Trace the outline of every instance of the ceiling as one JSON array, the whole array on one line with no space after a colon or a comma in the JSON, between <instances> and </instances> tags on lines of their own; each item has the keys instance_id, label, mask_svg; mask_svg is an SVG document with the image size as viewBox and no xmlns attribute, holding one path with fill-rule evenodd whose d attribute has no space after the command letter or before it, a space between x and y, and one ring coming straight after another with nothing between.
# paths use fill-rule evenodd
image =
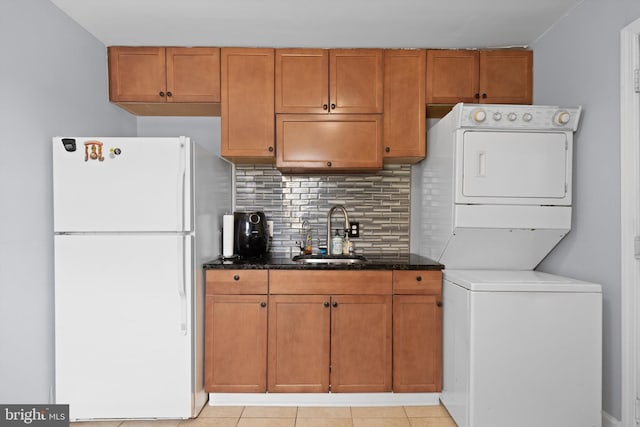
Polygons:
<instances>
[{"instance_id":1,"label":"ceiling","mask_svg":"<svg viewBox=\"0 0 640 427\"><path fill-rule=\"evenodd\" d=\"M530 45L583 0L272 0L50 0L59 8L106 45L206 46L299 47L382 47L479 48Z\"/></svg>"}]
</instances>

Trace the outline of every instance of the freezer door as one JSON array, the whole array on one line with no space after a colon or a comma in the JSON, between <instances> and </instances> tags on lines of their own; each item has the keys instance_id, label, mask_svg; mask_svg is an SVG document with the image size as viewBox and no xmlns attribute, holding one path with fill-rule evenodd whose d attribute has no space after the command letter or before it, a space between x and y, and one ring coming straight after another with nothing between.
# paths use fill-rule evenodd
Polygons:
<instances>
[{"instance_id":1,"label":"freezer door","mask_svg":"<svg viewBox=\"0 0 640 427\"><path fill-rule=\"evenodd\" d=\"M192 326L189 320L192 314L192 272L189 259L192 251L192 237L176 235L150 235L134 236L112 235L56 235L55 240L55 380L56 403L69 404L71 419L122 418L187 418L193 415L193 379Z\"/></svg>"},{"instance_id":2,"label":"freezer door","mask_svg":"<svg viewBox=\"0 0 640 427\"><path fill-rule=\"evenodd\" d=\"M191 195L191 144L189 138L63 138L55 137L53 144L54 232L131 231L191 231L190 199ZM67 151L63 139L75 141L75 151Z\"/></svg>"},{"instance_id":3,"label":"freezer door","mask_svg":"<svg viewBox=\"0 0 640 427\"><path fill-rule=\"evenodd\" d=\"M462 143L458 157L458 203L472 202L502 203L519 200L534 204L557 204L570 195L570 161L569 142L570 134L563 132L531 132L465 131L461 133Z\"/></svg>"}]
</instances>

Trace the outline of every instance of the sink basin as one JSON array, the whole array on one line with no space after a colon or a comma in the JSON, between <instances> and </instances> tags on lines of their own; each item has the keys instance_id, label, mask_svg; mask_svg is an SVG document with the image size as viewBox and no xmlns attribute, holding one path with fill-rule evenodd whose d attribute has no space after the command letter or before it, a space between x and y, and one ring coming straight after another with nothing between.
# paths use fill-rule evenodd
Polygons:
<instances>
[{"instance_id":1,"label":"sink basin","mask_svg":"<svg viewBox=\"0 0 640 427\"><path fill-rule=\"evenodd\" d=\"M366 263L368 260L364 256L360 255L299 255L293 257L292 260L298 262L305 264L353 264Z\"/></svg>"}]
</instances>

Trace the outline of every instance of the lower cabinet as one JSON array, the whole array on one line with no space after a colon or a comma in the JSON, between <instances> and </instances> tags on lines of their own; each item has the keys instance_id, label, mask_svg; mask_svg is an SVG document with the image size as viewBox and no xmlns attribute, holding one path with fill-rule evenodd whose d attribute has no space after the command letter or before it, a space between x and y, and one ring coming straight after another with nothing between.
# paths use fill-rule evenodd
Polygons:
<instances>
[{"instance_id":1,"label":"lower cabinet","mask_svg":"<svg viewBox=\"0 0 640 427\"><path fill-rule=\"evenodd\" d=\"M376 392L391 391L391 355L392 300L390 295L275 295L270 297L269 308L269 323L268 392Z\"/></svg>"},{"instance_id":2,"label":"lower cabinet","mask_svg":"<svg viewBox=\"0 0 640 427\"><path fill-rule=\"evenodd\" d=\"M207 271L207 280L205 318L205 391L210 392L266 392L267 330L267 271L236 270ZM264 288L264 294L242 294L260 291Z\"/></svg>"},{"instance_id":3,"label":"lower cabinet","mask_svg":"<svg viewBox=\"0 0 640 427\"><path fill-rule=\"evenodd\" d=\"M275 392L279 393L330 392L436 392L441 390L442 376L442 343L441 272L429 270L384 271L380 270L206 270L205 391L210 392Z\"/></svg>"},{"instance_id":4,"label":"lower cabinet","mask_svg":"<svg viewBox=\"0 0 640 427\"><path fill-rule=\"evenodd\" d=\"M407 271L394 271L393 330L393 392L437 392L442 390L442 273L438 271L429 271L409 270Z\"/></svg>"}]
</instances>

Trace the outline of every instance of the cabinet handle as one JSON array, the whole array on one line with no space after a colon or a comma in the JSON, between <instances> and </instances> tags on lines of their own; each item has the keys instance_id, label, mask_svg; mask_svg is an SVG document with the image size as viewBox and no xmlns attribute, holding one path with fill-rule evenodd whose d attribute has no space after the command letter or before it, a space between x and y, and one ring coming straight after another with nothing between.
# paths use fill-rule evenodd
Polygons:
<instances>
[{"instance_id":1,"label":"cabinet handle","mask_svg":"<svg viewBox=\"0 0 640 427\"><path fill-rule=\"evenodd\" d=\"M324 302L324 307L329 307L330 305L330 303L328 302Z\"/></svg>"},{"instance_id":2,"label":"cabinet handle","mask_svg":"<svg viewBox=\"0 0 640 427\"><path fill-rule=\"evenodd\" d=\"M480 94L479 93L475 93L474 96L475 99L479 99L480 98Z\"/></svg>"},{"instance_id":3,"label":"cabinet handle","mask_svg":"<svg viewBox=\"0 0 640 427\"><path fill-rule=\"evenodd\" d=\"M238 281L240 279L239 275L234 275L233 278L234 281Z\"/></svg>"},{"instance_id":4,"label":"cabinet handle","mask_svg":"<svg viewBox=\"0 0 640 427\"><path fill-rule=\"evenodd\" d=\"M338 305L338 303L337 302L333 302L332 305L332 307L336 308Z\"/></svg>"},{"instance_id":5,"label":"cabinet handle","mask_svg":"<svg viewBox=\"0 0 640 427\"><path fill-rule=\"evenodd\" d=\"M167 94L166 92L167 97L171 97L172 96L172 92L168 91L167 90Z\"/></svg>"},{"instance_id":6,"label":"cabinet handle","mask_svg":"<svg viewBox=\"0 0 640 427\"><path fill-rule=\"evenodd\" d=\"M487 94L485 93L483 93L482 96L483 99L486 99L487 98Z\"/></svg>"},{"instance_id":7,"label":"cabinet handle","mask_svg":"<svg viewBox=\"0 0 640 427\"><path fill-rule=\"evenodd\" d=\"M165 95L166 94L162 91L160 91L159 94L160 97L164 97Z\"/></svg>"},{"instance_id":8,"label":"cabinet handle","mask_svg":"<svg viewBox=\"0 0 640 427\"><path fill-rule=\"evenodd\" d=\"M385 152L389 153L391 151L390 147L386 147L385 150Z\"/></svg>"},{"instance_id":9,"label":"cabinet handle","mask_svg":"<svg viewBox=\"0 0 640 427\"><path fill-rule=\"evenodd\" d=\"M269 152L273 152L274 150L275 149L271 146L269 146L268 149Z\"/></svg>"},{"instance_id":10,"label":"cabinet handle","mask_svg":"<svg viewBox=\"0 0 640 427\"><path fill-rule=\"evenodd\" d=\"M442 301L437 301L436 303L437 307L442 307L443 304Z\"/></svg>"},{"instance_id":11,"label":"cabinet handle","mask_svg":"<svg viewBox=\"0 0 640 427\"><path fill-rule=\"evenodd\" d=\"M327 104L323 104L322 106L323 110L327 110L328 109L328 105Z\"/></svg>"},{"instance_id":12,"label":"cabinet handle","mask_svg":"<svg viewBox=\"0 0 640 427\"><path fill-rule=\"evenodd\" d=\"M260 305L262 308L266 307L267 305L267 303L265 302L261 302Z\"/></svg>"},{"instance_id":13,"label":"cabinet handle","mask_svg":"<svg viewBox=\"0 0 640 427\"><path fill-rule=\"evenodd\" d=\"M329 167L333 166L332 165L331 161L329 161L325 164Z\"/></svg>"},{"instance_id":14,"label":"cabinet handle","mask_svg":"<svg viewBox=\"0 0 640 427\"><path fill-rule=\"evenodd\" d=\"M422 281L422 276L417 276L416 279L418 282Z\"/></svg>"},{"instance_id":15,"label":"cabinet handle","mask_svg":"<svg viewBox=\"0 0 640 427\"><path fill-rule=\"evenodd\" d=\"M337 105L332 103L331 106L331 110L335 110L336 106Z\"/></svg>"}]
</instances>

